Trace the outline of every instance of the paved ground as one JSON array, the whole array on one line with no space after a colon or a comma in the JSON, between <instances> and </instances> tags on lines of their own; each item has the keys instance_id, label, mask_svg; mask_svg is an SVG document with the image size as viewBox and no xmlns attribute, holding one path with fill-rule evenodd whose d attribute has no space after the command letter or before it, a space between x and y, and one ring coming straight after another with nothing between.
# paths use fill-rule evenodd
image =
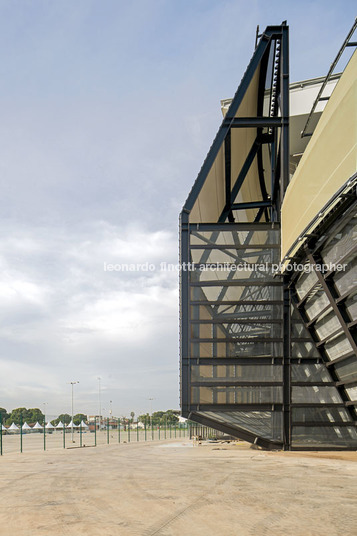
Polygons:
<instances>
[{"instance_id":1,"label":"paved ground","mask_svg":"<svg viewBox=\"0 0 357 536\"><path fill-rule=\"evenodd\" d=\"M63 435L62 431L57 431L53 433L46 433L44 438L43 433L30 433L22 435L22 445L23 453L38 450L44 450L44 439L46 450L63 448ZM82 437L82 446L94 446L96 439L98 445L106 445L109 439L109 444L117 444L119 441L118 430L110 430L108 435L106 429L95 434L88 432L83 432ZM21 448L21 435L17 434L2 435L2 443L3 453L6 455L13 452L20 452ZM133 443L145 441L145 432L141 429L138 434L136 430L131 430L129 435L127 431L120 430L120 443ZM175 438L180 439L187 435L187 430L168 430L160 430L160 439L170 438ZM76 446L80 446L80 434L77 430L73 435L73 445L72 442L72 436L69 430L65 435L65 447ZM146 438L148 442L159 439L159 432L156 428L154 431L147 429Z\"/></svg>"},{"instance_id":2,"label":"paved ground","mask_svg":"<svg viewBox=\"0 0 357 536\"><path fill-rule=\"evenodd\" d=\"M194 446L188 441L172 440L167 442L138 443L107 445L92 448L6 454L0 460L0 534L5 536L128 536L191 536L244 535L263 536L355 536L357 532L356 498L357 494L357 457L355 452L332 459L325 454L321 457L294 453L266 453L249 449L245 444L228 447L224 444Z\"/></svg>"}]
</instances>

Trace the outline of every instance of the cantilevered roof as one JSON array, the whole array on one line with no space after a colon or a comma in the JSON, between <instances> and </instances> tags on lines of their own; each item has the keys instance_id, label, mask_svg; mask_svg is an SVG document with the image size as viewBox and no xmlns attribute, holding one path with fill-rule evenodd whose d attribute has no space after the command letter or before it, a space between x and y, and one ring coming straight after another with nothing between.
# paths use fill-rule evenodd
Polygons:
<instances>
[{"instance_id":1,"label":"cantilevered roof","mask_svg":"<svg viewBox=\"0 0 357 536\"><path fill-rule=\"evenodd\" d=\"M268 209L278 202L279 177L279 164L276 158L280 137L273 128L288 125L288 102L285 102L285 109L282 115L281 111L283 98L281 88L283 78L282 73L281 41L284 31L289 30L284 23L282 26L269 26L262 35L240 84L183 208L183 212L189 215L189 223L236 221L259 221L265 210L266 220L271 219L267 214ZM275 144L273 151L275 176L270 174L272 145ZM268 90L269 100L264 98ZM286 74L288 84L288 68Z\"/></svg>"}]
</instances>

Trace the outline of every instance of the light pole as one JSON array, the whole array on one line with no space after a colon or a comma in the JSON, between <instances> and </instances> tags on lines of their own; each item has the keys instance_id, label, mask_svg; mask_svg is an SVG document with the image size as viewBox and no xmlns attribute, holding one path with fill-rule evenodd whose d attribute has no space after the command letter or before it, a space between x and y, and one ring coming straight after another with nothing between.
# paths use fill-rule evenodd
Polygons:
<instances>
[{"instance_id":1,"label":"light pole","mask_svg":"<svg viewBox=\"0 0 357 536\"><path fill-rule=\"evenodd\" d=\"M101 377L97 377L98 382L98 386L99 404L99 431L101 428L101 410L102 412L101 403Z\"/></svg>"},{"instance_id":2,"label":"light pole","mask_svg":"<svg viewBox=\"0 0 357 536\"><path fill-rule=\"evenodd\" d=\"M79 381L72 381L71 383L70 381L71 387L71 410L72 414L71 427L71 437L72 443L74 442L73 437L73 420L74 416L73 403L73 387L74 385L79 383Z\"/></svg>"}]
</instances>

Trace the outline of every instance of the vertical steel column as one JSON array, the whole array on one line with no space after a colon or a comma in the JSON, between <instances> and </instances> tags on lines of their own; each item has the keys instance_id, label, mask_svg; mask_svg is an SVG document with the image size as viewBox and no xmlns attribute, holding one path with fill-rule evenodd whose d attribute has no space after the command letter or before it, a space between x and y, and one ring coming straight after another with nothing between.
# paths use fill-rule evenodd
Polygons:
<instances>
[{"instance_id":1,"label":"vertical steel column","mask_svg":"<svg viewBox=\"0 0 357 536\"><path fill-rule=\"evenodd\" d=\"M181 346L180 350L181 368L181 405L183 414L187 414L190 400L189 397L189 337L189 272L187 268L189 261L189 212L184 210L181 214L180 219L180 258L181 268L180 272L181 312Z\"/></svg>"},{"instance_id":2,"label":"vertical steel column","mask_svg":"<svg viewBox=\"0 0 357 536\"><path fill-rule=\"evenodd\" d=\"M94 423L94 430L95 438L95 442L94 446L97 446L97 420L95 416Z\"/></svg>"},{"instance_id":3,"label":"vertical steel column","mask_svg":"<svg viewBox=\"0 0 357 536\"><path fill-rule=\"evenodd\" d=\"M231 209L231 203L233 202L231 199L231 129L228 130L224 143L225 168L225 190L226 202L225 211L230 222L234 221L233 215Z\"/></svg>"},{"instance_id":4,"label":"vertical steel column","mask_svg":"<svg viewBox=\"0 0 357 536\"><path fill-rule=\"evenodd\" d=\"M120 422L120 418L118 418L118 442L119 444L121 440L120 437L120 426L121 426Z\"/></svg>"},{"instance_id":5,"label":"vertical steel column","mask_svg":"<svg viewBox=\"0 0 357 536\"><path fill-rule=\"evenodd\" d=\"M282 203L286 189L289 183L289 100L289 27L284 23L282 27L281 48L281 68L280 73L281 103L280 103L282 123L281 132L281 167L280 190L280 203Z\"/></svg>"},{"instance_id":6,"label":"vertical steel column","mask_svg":"<svg viewBox=\"0 0 357 536\"><path fill-rule=\"evenodd\" d=\"M280 104L282 123L280 145L280 207L282 203L289 181L290 172L289 169L289 29L285 22L282 27L281 42L280 88ZM285 276L284 279L283 331L283 395L283 446L284 450L290 450L291 446L291 301L290 290L288 287L288 280Z\"/></svg>"},{"instance_id":7,"label":"vertical steel column","mask_svg":"<svg viewBox=\"0 0 357 536\"><path fill-rule=\"evenodd\" d=\"M284 294L283 317L283 398L283 446L284 450L290 450L291 444L291 299L290 290L288 287L287 277L284 277Z\"/></svg>"},{"instance_id":8,"label":"vertical steel column","mask_svg":"<svg viewBox=\"0 0 357 536\"><path fill-rule=\"evenodd\" d=\"M2 457L3 453L3 431L2 427L3 427L2 413L0 411L0 454Z\"/></svg>"}]
</instances>

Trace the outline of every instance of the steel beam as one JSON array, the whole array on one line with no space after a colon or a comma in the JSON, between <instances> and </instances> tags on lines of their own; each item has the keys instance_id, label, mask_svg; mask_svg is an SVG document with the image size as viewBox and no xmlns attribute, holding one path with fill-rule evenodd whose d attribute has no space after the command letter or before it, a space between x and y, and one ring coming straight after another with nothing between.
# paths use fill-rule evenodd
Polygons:
<instances>
[{"instance_id":1,"label":"steel beam","mask_svg":"<svg viewBox=\"0 0 357 536\"><path fill-rule=\"evenodd\" d=\"M191 411L218 411L223 413L227 411L263 411L261 412L270 411L282 411L283 407L282 403L273 403L275 402L267 403L241 403L237 402L233 404L224 403L226 404L210 403L212 404L204 403L191 403Z\"/></svg>"},{"instance_id":2,"label":"steel beam","mask_svg":"<svg viewBox=\"0 0 357 536\"><path fill-rule=\"evenodd\" d=\"M200 231L204 232L209 231L220 231L218 232L227 231L247 231L251 232L258 231L264 231L279 230L281 225L278 222L274 223L266 222L256 223L252 222L236 223L230 223L229 226L223 222L211 223L206 223L193 223L189 224L190 231Z\"/></svg>"},{"instance_id":3,"label":"steel beam","mask_svg":"<svg viewBox=\"0 0 357 536\"><path fill-rule=\"evenodd\" d=\"M227 121L231 128L264 128L277 127L281 127L283 123L281 117L265 117L236 117L231 120ZM226 124L225 119L223 122L224 126Z\"/></svg>"},{"instance_id":4,"label":"steel beam","mask_svg":"<svg viewBox=\"0 0 357 536\"><path fill-rule=\"evenodd\" d=\"M271 201L253 201L255 202L238 203L234 203L231 205L231 209L234 210L240 210L244 209L244 210L257 208L266 207L264 208L271 207Z\"/></svg>"},{"instance_id":5,"label":"steel beam","mask_svg":"<svg viewBox=\"0 0 357 536\"><path fill-rule=\"evenodd\" d=\"M229 387L282 387L282 381L245 381L237 379L228 380L224 379L221 380L216 378L207 378L207 381L200 381L198 380L192 381L191 385L194 387L222 387L220 386Z\"/></svg>"}]
</instances>

